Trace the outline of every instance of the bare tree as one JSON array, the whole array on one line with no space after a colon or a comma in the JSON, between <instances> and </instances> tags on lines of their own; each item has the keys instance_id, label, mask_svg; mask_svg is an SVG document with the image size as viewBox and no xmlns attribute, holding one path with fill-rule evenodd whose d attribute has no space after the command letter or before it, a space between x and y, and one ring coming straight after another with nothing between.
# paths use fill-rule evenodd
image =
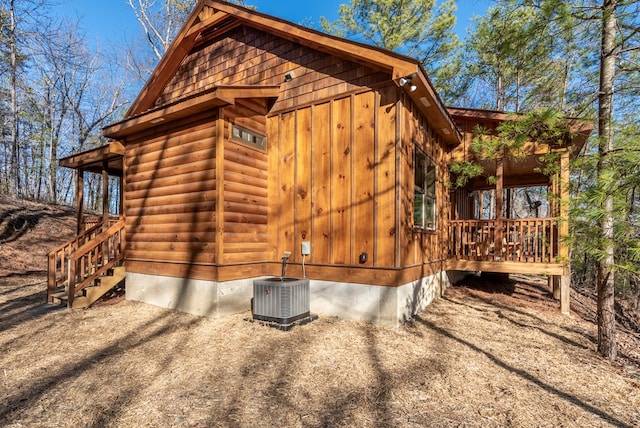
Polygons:
<instances>
[{"instance_id":1,"label":"bare tree","mask_svg":"<svg viewBox=\"0 0 640 428\"><path fill-rule=\"evenodd\" d=\"M139 44L134 45L129 53L129 68L136 71L139 77L145 79L151 72L154 65L160 60L171 44L177 34L196 5L197 0L127 0L129 5L141 26L146 40L146 45L150 50L152 59L145 56ZM256 7L246 5L244 0L233 0L229 2L253 9Z\"/></svg>"}]
</instances>

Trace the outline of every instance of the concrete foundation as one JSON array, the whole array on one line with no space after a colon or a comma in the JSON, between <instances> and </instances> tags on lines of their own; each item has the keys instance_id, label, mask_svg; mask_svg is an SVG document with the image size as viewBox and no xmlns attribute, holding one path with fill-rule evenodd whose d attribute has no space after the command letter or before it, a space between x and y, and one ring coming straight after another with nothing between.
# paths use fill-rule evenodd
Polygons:
<instances>
[{"instance_id":1,"label":"concrete foundation","mask_svg":"<svg viewBox=\"0 0 640 428\"><path fill-rule=\"evenodd\" d=\"M434 275L396 287L388 287L314 280L310 280L310 309L312 313L360 321L366 321L396 327L440 297L451 283L445 271ZM224 282L193 280L133 273L127 273L126 284L126 296L128 300L139 301L165 308L177 310L201 316L216 317L250 310L254 278Z\"/></svg>"},{"instance_id":2,"label":"concrete foundation","mask_svg":"<svg viewBox=\"0 0 640 428\"><path fill-rule=\"evenodd\" d=\"M311 280L311 312L359 321L366 321L394 327L398 326L415 314L429 305L432 301L441 296L450 283L445 271L431 276L396 287L373 286L364 284L342 283Z\"/></svg>"},{"instance_id":3,"label":"concrete foundation","mask_svg":"<svg viewBox=\"0 0 640 428\"><path fill-rule=\"evenodd\" d=\"M253 279L245 279L218 283L213 281L194 280L134 273L127 273L126 282L126 296L127 300L139 301L161 307L180 311L202 316L217 317L246 311L250 309L252 295Z\"/></svg>"}]
</instances>

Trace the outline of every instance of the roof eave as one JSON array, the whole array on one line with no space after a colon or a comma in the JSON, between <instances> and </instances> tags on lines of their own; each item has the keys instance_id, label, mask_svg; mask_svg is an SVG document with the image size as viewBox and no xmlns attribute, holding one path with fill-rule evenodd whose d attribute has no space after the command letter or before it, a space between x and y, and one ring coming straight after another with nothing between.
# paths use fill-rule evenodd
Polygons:
<instances>
[{"instance_id":1,"label":"roof eave","mask_svg":"<svg viewBox=\"0 0 640 428\"><path fill-rule=\"evenodd\" d=\"M130 117L116 123L103 128L103 136L110 138L117 139L149 129L155 126L173 121L217 107L235 104L237 98L276 98L280 91L280 86L274 85L241 85L239 86L219 86L200 94L176 101Z\"/></svg>"}]
</instances>

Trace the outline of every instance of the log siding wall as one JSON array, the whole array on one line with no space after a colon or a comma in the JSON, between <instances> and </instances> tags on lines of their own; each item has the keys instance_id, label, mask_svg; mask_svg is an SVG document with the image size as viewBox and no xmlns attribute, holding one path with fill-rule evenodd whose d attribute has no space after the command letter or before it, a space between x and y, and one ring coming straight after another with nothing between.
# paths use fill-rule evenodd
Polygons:
<instances>
[{"instance_id":1,"label":"log siding wall","mask_svg":"<svg viewBox=\"0 0 640 428\"><path fill-rule=\"evenodd\" d=\"M223 160L219 167L222 171L223 191L221 196L224 202L221 208L223 213L222 236L223 241L221 264L256 262L264 261L268 259L267 250L268 241L267 230L267 220L268 198L267 190L268 174L268 159L265 151L244 143L234 141L231 136L231 127L236 124L266 137L266 120L267 104L266 100L250 99L239 99L234 106L223 109L224 125Z\"/></svg>"},{"instance_id":2,"label":"log siding wall","mask_svg":"<svg viewBox=\"0 0 640 428\"><path fill-rule=\"evenodd\" d=\"M139 261L156 261L195 264L216 262L215 241L216 219L216 112L212 112L175 125L168 125L156 131L157 135L138 135L128 141L124 162L126 182L126 258Z\"/></svg>"},{"instance_id":3,"label":"log siding wall","mask_svg":"<svg viewBox=\"0 0 640 428\"><path fill-rule=\"evenodd\" d=\"M447 169L444 145L414 104L391 80L391 75L278 38L257 30L239 27L219 39L200 44L185 60L156 104L163 104L223 84L282 84L281 94L274 104L267 100L237 99L234 105L221 108L173 128L165 124L126 141L127 259L136 272L217 280L236 279L274 272L283 252L291 251L292 274L299 274L301 242L311 241L311 255L307 259L309 276L321 279L395 286L436 272L430 263L443 260L448 204L445 189ZM438 228L434 233L413 230L413 150L416 143L438 164ZM233 123L267 136L267 151L233 140L230 133ZM283 84L286 71L294 72L294 80ZM367 261L360 263L362 253L367 253Z\"/></svg>"}]
</instances>

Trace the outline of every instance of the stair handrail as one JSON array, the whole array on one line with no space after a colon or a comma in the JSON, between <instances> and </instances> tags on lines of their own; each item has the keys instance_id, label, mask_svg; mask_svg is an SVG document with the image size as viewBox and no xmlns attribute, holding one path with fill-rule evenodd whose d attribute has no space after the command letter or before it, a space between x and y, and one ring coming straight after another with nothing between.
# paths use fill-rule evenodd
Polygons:
<instances>
[{"instance_id":1,"label":"stair handrail","mask_svg":"<svg viewBox=\"0 0 640 428\"><path fill-rule=\"evenodd\" d=\"M53 303L53 295L58 287L63 284L68 280L67 276L68 272L67 266L70 255L78 248L99 234L104 229L104 224L100 223L84 231L72 239L56 247L48 253L47 258L48 262L47 269L48 273L47 280L47 299L49 303Z\"/></svg>"},{"instance_id":2,"label":"stair handrail","mask_svg":"<svg viewBox=\"0 0 640 428\"><path fill-rule=\"evenodd\" d=\"M97 231L101 230L103 225L100 223L81 233L72 239L60 245L49 252L49 256L50 254L58 252L62 250L66 247L75 242L83 241L82 243L86 242L88 236L93 234L95 235ZM83 244L79 244L79 246Z\"/></svg>"},{"instance_id":3,"label":"stair handrail","mask_svg":"<svg viewBox=\"0 0 640 428\"><path fill-rule=\"evenodd\" d=\"M124 259L124 249L125 221L121 219L107 229L76 249L69 257L68 262L68 296L67 303L69 308L72 308L74 298L76 293L87 287L93 281L107 271L115 266ZM102 247L100 252L93 254L100 247ZM103 263L98 267L99 262Z\"/></svg>"}]
</instances>

